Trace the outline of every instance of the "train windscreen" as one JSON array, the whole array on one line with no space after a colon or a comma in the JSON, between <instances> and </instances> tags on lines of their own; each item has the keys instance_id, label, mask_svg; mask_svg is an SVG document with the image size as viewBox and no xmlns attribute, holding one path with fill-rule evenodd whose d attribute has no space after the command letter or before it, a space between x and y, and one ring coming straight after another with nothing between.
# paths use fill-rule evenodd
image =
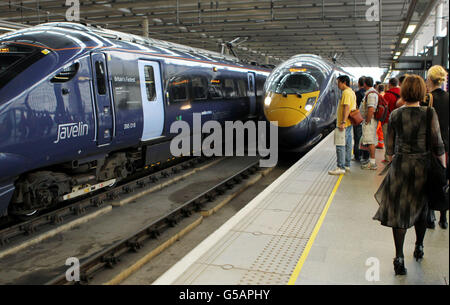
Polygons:
<instances>
[{"instance_id":1,"label":"train windscreen","mask_svg":"<svg viewBox=\"0 0 450 305\"><path fill-rule=\"evenodd\" d=\"M288 70L284 73L280 73L277 77L275 77L269 85L268 90L269 91L279 94L285 93L286 94L299 94L308 93L320 90L320 86L323 76L318 73L296 72L292 72Z\"/></svg>"},{"instance_id":2,"label":"train windscreen","mask_svg":"<svg viewBox=\"0 0 450 305\"><path fill-rule=\"evenodd\" d=\"M0 43L0 88L4 87L7 83L20 73L44 56L40 48L32 47L30 46L16 45L8 43Z\"/></svg>"}]
</instances>

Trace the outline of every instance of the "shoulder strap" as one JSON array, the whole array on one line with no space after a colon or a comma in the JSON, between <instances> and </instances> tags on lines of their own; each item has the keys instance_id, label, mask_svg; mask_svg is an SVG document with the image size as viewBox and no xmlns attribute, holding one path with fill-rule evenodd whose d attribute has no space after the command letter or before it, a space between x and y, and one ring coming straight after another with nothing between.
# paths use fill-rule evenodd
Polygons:
<instances>
[{"instance_id":1,"label":"shoulder strap","mask_svg":"<svg viewBox=\"0 0 450 305\"><path fill-rule=\"evenodd\" d=\"M400 98L400 95L390 90L389 89L386 93L388 92L394 95L394 97L395 95L397 99Z\"/></svg>"},{"instance_id":2,"label":"shoulder strap","mask_svg":"<svg viewBox=\"0 0 450 305\"><path fill-rule=\"evenodd\" d=\"M433 97L432 93L428 93L429 100L428 103L428 107L433 107Z\"/></svg>"},{"instance_id":3,"label":"shoulder strap","mask_svg":"<svg viewBox=\"0 0 450 305\"><path fill-rule=\"evenodd\" d=\"M431 123L432 117L431 119L432 113L430 107L427 107L426 110L426 150L430 152L431 152Z\"/></svg>"}]
</instances>

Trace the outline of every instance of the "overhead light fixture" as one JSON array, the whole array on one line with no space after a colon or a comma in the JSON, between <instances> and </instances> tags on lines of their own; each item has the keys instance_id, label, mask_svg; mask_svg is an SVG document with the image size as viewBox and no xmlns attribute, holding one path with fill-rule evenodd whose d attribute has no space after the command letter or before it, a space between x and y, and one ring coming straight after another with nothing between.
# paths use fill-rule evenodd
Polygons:
<instances>
[{"instance_id":1,"label":"overhead light fixture","mask_svg":"<svg viewBox=\"0 0 450 305\"><path fill-rule=\"evenodd\" d=\"M406 38L406 37L402 39L401 44L406 44L409 40L409 38Z\"/></svg>"},{"instance_id":2,"label":"overhead light fixture","mask_svg":"<svg viewBox=\"0 0 450 305\"><path fill-rule=\"evenodd\" d=\"M151 19L155 22L160 23L164 22L161 20L162 19L156 18Z\"/></svg>"},{"instance_id":3,"label":"overhead light fixture","mask_svg":"<svg viewBox=\"0 0 450 305\"><path fill-rule=\"evenodd\" d=\"M400 57L396 55L396 57L395 55L393 59L395 60L399 58Z\"/></svg>"},{"instance_id":4,"label":"overhead light fixture","mask_svg":"<svg viewBox=\"0 0 450 305\"><path fill-rule=\"evenodd\" d=\"M395 56L400 56L401 52L397 52L396 51Z\"/></svg>"},{"instance_id":5,"label":"overhead light fixture","mask_svg":"<svg viewBox=\"0 0 450 305\"><path fill-rule=\"evenodd\" d=\"M0 30L12 31L16 30L15 29L3 27L0 27Z\"/></svg>"},{"instance_id":6,"label":"overhead light fixture","mask_svg":"<svg viewBox=\"0 0 450 305\"><path fill-rule=\"evenodd\" d=\"M409 25L406 31L406 34L411 34L415 31L416 25Z\"/></svg>"}]
</instances>

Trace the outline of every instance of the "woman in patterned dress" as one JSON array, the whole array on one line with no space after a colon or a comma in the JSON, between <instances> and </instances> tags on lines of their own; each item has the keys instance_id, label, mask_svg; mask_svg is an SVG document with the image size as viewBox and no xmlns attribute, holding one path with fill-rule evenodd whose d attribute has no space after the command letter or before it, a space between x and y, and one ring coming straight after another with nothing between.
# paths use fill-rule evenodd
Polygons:
<instances>
[{"instance_id":1,"label":"woman in patterned dress","mask_svg":"<svg viewBox=\"0 0 450 305\"><path fill-rule=\"evenodd\" d=\"M404 265L403 243L407 229L414 226L416 233L416 245L414 253L414 257L418 260L423 257L423 242L426 230L426 219L428 208L424 187L427 177L427 168L429 161L426 144L427 107L420 107L419 102L423 100L426 94L426 86L424 81L420 76L410 75L404 80L401 90L401 96L406 104L392 112L389 119L388 134L386 141L388 160L392 161L390 169L375 195L375 197L379 204L379 208L373 219L380 221L383 226L392 227L396 252L396 256L394 260L395 275L406 275L406 269ZM444 164L444 147L440 132L438 118L434 109L430 108L432 113L431 126L431 150L440 160Z\"/></svg>"}]
</instances>

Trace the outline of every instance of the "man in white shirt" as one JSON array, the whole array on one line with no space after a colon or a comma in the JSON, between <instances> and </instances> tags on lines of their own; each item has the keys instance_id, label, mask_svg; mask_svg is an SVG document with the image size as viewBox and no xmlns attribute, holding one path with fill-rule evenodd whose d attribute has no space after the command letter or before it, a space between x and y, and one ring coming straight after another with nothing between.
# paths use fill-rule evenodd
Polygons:
<instances>
[{"instance_id":1,"label":"man in white shirt","mask_svg":"<svg viewBox=\"0 0 450 305\"><path fill-rule=\"evenodd\" d=\"M362 169L375 170L377 169L375 158L375 146L378 142L376 130L377 132L378 121L374 117L375 112L378 105L378 93L373 87L373 78L367 76L364 81L364 87L366 90L366 94L364 99L361 104L360 111L361 114L365 120L363 122L361 143L369 148L370 157L369 162L361 166Z\"/></svg>"}]
</instances>

